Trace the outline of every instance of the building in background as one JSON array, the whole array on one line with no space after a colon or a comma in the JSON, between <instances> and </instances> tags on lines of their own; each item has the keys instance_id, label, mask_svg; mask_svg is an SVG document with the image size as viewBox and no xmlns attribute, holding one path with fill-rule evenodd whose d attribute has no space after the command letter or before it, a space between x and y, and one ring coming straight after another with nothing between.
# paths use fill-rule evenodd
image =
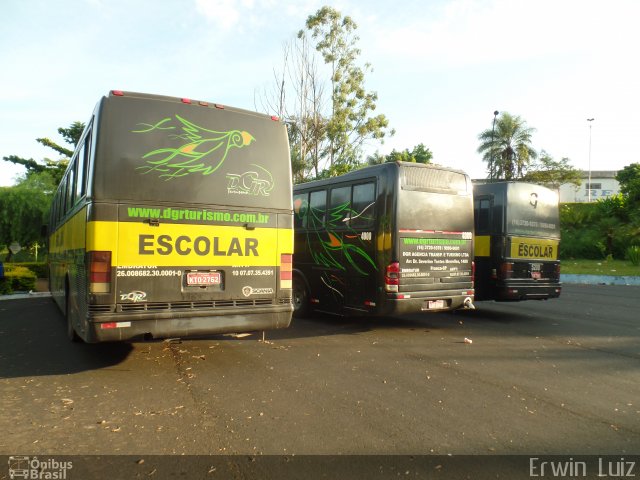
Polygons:
<instances>
[{"instance_id":1,"label":"building in background","mask_svg":"<svg viewBox=\"0 0 640 480\"><path fill-rule=\"evenodd\" d=\"M592 202L618 194L620 191L620 187L619 183L616 179L617 171L591 171L591 181L589 185L589 175L588 171L582 171L581 174L582 183L578 186L571 184L565 184L560 187L559 191L560 203L580 203L589 201L589 188L591 191L591 200Z\"/></svg>"}]
</instances>

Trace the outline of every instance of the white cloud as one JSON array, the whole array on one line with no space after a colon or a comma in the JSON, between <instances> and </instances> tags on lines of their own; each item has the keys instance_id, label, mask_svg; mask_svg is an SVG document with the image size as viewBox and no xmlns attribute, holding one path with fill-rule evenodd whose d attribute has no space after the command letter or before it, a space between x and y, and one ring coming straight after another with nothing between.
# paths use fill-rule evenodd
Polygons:
<instances>
[{"instance_id":1,"label":"white cloud","mask_svg":"<svg viewBox=\"0 0 640 480\"><path fill-rule=\"evenodd\" d=\"M199 13L205 16L207 20L214 23L224 30L228 31L235 27L241 18L246 15L254 6L253 0L196 0L196 8Z\"/></svg>"}]
</instances>

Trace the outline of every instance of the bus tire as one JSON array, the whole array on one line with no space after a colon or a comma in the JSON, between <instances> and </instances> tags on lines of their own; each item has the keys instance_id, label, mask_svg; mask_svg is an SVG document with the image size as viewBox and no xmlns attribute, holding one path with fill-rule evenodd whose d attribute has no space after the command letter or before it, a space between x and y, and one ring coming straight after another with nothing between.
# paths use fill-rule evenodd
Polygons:
<instances>
[{"instance_id":1,"label":"bus tire","mask_svg":"<svg viewBox=\"0 0 640 480\"><path fill-rule=\"evenodd\" d=\"M305 282L299 275L294 275L293 280L292 302L294 310L292 315L297 318L308 316L311 312L309 300L309 292Z\"/></svg>"},{"instance_id":2,"label":"bus tire","mask_svg":"<svg viewBox=\"0 0 640 480\"><path fill-rule=\"evenodd\" d=\"M67 330L67 336L71 342L78 342L82 339L78 335L73 324L73 319L72 308L70 299L69 284L68 279L65 283L65 315Z\"/></svg>"}]
</instances>

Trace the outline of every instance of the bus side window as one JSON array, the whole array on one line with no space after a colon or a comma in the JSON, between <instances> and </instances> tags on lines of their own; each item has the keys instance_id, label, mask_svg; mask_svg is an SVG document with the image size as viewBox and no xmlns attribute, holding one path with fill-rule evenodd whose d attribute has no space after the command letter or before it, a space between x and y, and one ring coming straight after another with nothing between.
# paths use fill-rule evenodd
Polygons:
<instances>
[{"instance_id":1,"label":"bus side window","mask_svg":"<svg viewBox=\"0 0 640 480\"><path fill-rule=\"evenodd\" d=\"M84 185L85 177L84 179L85 169L85 146L84 142L81 146L77 156L77 166L76 168L77 172L75 188L75 197L76 201L80 199L84 194Z\"/></svg>"},{"instance_id":2,"label":"bus side window","mask_svg":"<svg viewBox=\"0 0 640 480\"><path fill-rule=\"evenodd\" d=\"M331 227L338 228L346 226L346 222L351 216L351 204L350 200L351 194L351 186L345 186L343 187L334 188L331 190L330 213L330 217L329 221L333 223Z\"/></svg>"},{"instance_id":3,"label":"bus side window","mask_svg":"<svg viewBox=\"0 0 640 480\"><path fill-rule=\"evenodd\" d=\"M311 192L310 196L308 220L308 228L313 229L319 229L324 225L326 216L326 200L327 194L326 190L317 191Z\"/></svg>"},{"instance_id":4,"label":"bus side window","mask_svg":"<svg viewBox=\"0 0 640 480\"><path fill-rule=\"evenodd\" d=\"M294 228L307 228L308 218L309 203L308 200L308 193L304 193L294 194L293 198L294 216Z\"/></svg>"},{"instance_id":5,"label":"bus side window","mask_svg":"<svg viewBox=\"0 0 640 480\"><path fill-rule=\"evenodd\" d=\"M365 184L356 185L353 187L352 212L352 217L350 224L352 228L364 228L372 226L375 215L374 216L375 194L375 183L367 183Z\"/></svg>"},{"instance_id":6,"label":"bus side window","mask_svg":"<svg viewBox=\"0 0 640 480\"><path fill-rule=\"evenodd\" d=\"M64 218L68 210L67 201L67 195L68 175L65 175L61 181L60 192L60 219Z\"/></svg>"},{"instance_id":7,"label":"bus side window","mask_svg":"<svg viewBox=\"0 0 640 480\"><path fill-rule=\"evenodd\" d=\"M474 207L475 213L474 217L475 223L475 229L476 233L489 233L490 228L490 224L491 204L490 199L485 198L481 198L474 201Z\"/></svg>"},{"instance_id":8,"label":"bus side window","mask_svg":"<svg viewBox=\"0 0 640 480\"><path fill-rule=\"evenodd\" d=\"M76 198L75 194L76 192L75 187L76 185L77 157L75 157L70 161L72 162L71 166L68 171L67 180L67 191L66 189L67 197L67 205L65 210L68 211L72 209L75 204L75 200Z\"/></svg>"},{"instance_id":9,"label":"bus side window","mask_svg":"<svg viewBox=\"0 0 640 480\"><path fill-rule=\"evenodd\" d=\"M88 186L89 168L91 158L92 136L92 130L90 129L87 134L85 141L84 150L84 168L82 188L82 196L85 196L88 190Z\"/></svg>"}]
</instances>

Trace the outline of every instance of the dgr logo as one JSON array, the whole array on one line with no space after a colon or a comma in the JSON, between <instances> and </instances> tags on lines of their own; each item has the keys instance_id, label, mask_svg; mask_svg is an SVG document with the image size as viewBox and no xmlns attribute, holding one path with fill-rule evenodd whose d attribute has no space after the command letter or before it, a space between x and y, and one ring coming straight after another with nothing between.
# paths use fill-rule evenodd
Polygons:
<instances>
[{"instance_id":1,"label":"dgr logo","mask_svg":"<svg viewBox=\"0 0 640 480\"><path fill-rule=\"evenodd\" d=\"M121 294L120 295L122 301L133 301L134 303L147 301L146 300L146 296L147 296L146 292L138 291L132 291L132 292Z\"/></svg>"},{"instance_id":2,"label":"dgr logo","mask_svg":"<svg viewBox=\"0 0 640 480\"><path fill-rule=\"evenodd\" d=\"M257 165L251 165L263 171L265 175L261 177L260 173L256 171L250 171L239 174L226 173L226 175L228 182L228 193L230 193L257 196L255 195L269 196L274 187L273 179L270 173L265 169Z\"/></svg>"}]
</instances>

